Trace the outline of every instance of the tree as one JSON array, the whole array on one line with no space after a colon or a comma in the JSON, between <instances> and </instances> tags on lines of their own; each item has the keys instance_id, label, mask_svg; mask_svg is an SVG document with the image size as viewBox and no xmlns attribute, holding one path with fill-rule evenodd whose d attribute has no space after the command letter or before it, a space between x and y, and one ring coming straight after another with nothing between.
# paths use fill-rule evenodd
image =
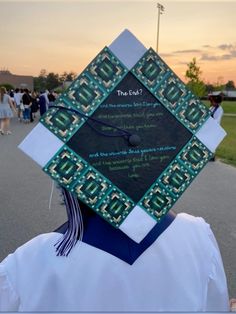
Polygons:
<instances>
[{"instance_id":1,"label":"tree","mask_svg":"<svg viewBox=\"0 0 236 314\"><path fill-rule=\"evenodd\" d=\"M53 72L47 73L48 72L44 69L43 68L40 72L39 76L34 78L34 84L35 90L40 91L48 90L52 90L58 87L61 83L60 79L59 74Z\"/></svg>"},{"instance_id":2,"label":"tree","mask_svg":"<svg viewBox=\"0 0 236 314\"><path fill-rule=\"evenodd\" d=\"M66 81L71 81L76 80L74 79L78 76L77 75L75 72L71 71L72 72L63 72L63 73L60 77L61 84L62 83Z\"/></svg>"},{"instance_id":3,"label":"tree","mask_svg":"<svg viewBox=\"0 0 236 314\"><path fill-rule=\"evenodd\" d=\"M205 96L206 92L206 88L204 83L203 80L200 79L202 72L197 64L196 58L193 58L191 62L187 64L188 68L186 71L185 76L188 82L187 81L187 86L196 96L201 97Z\"/></svg>"},{"instance_id":4,"label":"tree","mask_svg":"<svg viewBox=\"0 0 236 314\"><path fill-rule=\"evenodd\" d=\"M53 90L59 86L60 85L60 81L59 76L56 72L56 74L52 72L51 72L47 75L46 82L46 89L49 90Z\"/></svg>"},{"instance_id":5,"label":"tree","mask_svg":"<svg viewBox=\"0 0 236 314\"><path fill-rule=\"evenodd\" d=\"M225 89L228 90L234 90L235 88L235 86L234 81L230 80L225 84Z\"/></svg>"},{"instance_id":6,"label":"tree","mask_svg":"<svg viewBox=\"0 0 236 314\"><path fill-rule=\"evenodd\" d=\"M213 92L214 90L214 85L213 84L208 82L208 83L205 84L207 94L209 94Z\"/></svg>"},{"instance_id":7,"label":"tree","mask_svg":"<svg viewBox=\"0 0 236 314\"><path fill-rule=\"evenodd\" d=\"M223 91L225 89L224 78L222 76L218 76L217 79L217 81L214 85L215 92L216 91Z\"/></svg>"},{"instance_id":8,"label":"tree","mask_svg":"<svg viewBox=\"0 0 236 314\"><path fill-rule=\"evenodd\" d=\"M44 69L43 68L40 72L39 76L34 78L34 86L35 90L39 91L43 91L47 89L46 85L47 77L47 71Z\"/></svg>"},{"instance_id":9,"label":"tree","mask_svg":"<svg viewBox=\"0 0 236 314\"><path fill-rule=\"evenodd\" d=\"M192 58L194 59L189 63L187 64L188 68L185 75L188 80L194 82L199 82L200 80L200 76L202 73L199 66L197 66L196 58Z\"/></svg>"},{"instance_id":10,"label":"tree","mask_svg":"<svg viewBox=\"0 0 236 314\"><path fill-rule=\"evenodd\" d=\"M12 84L6 83L2 83L1 82L0 87L5 87L7 91L14 90L15 89L14 86L10 85Z\"/></svg>"},{"instance_id":11,"label":"tree","mask_svg":"<svg viewBox=\"0 0 236 314\"><path fill-rule=\"evenodd\" d=\"M60 89L60 85L61 85L65 82L69 81L70 82L74 80L77 76L77 75L74 71L68 72L64 72L60 75L57 73L52 72L48 73L45 69L41 69L41 70L38 77L34 77L34 86L35 90L40 91Z\"/></svg>"},{"instance_id":12,"label":"tree","mask_svg":"<svg viewBox=\"0 0 236 314\"><path fill-rule=\"evenodd\" d=\"M206 87L203 81L198 81L200 82L189 82L187 83L187 87L191 90L193 94L200 98L206 95L207 89L206 91Z\"/></svg>"}]
</instances>

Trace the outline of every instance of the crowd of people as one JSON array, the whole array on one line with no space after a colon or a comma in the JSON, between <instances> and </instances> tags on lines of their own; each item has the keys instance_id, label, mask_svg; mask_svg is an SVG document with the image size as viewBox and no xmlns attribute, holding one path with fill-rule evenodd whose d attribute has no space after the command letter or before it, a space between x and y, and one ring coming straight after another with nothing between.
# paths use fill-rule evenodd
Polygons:
<instances>
[{"instance_id":1,"label":"crowd of people","mask_svg":"<svg viewBox=\"0 0 236 314\"><path fill-rule=\"evenodd\" d=\"M34 121L36 112L40 111L39 112L41 116L46 112L50 104L53 104L56 99L58 95L53 91L42 91L38 92L34 91L30 92L27 88L23 89L17 88L15 90L7 91L5 87L0 87L0 132L2 135L7 134L7 135L12 134L10 127L10 120L16 112L19 122L30 123ZM216 95L210 94L209 96L211 116L220 124L223 116L223 109L221 105L223 99L221 94ZM214 161L215 157L211 160Z\"/></svg>"},{"instance_id":2,"label":"crowd of people","mask_svg":"<svg viewBox=\"0 0 236 314\"><path fill-rule=\"evenodd\" d=\"M34 121L36 113L39 111L41 117L45 113L48 108L50 103L52 103L56 100L57 96L56 92L50 91L42 91L38 92L34 91L30 92L27 88L23 89L17 88L15 90L7 91L5 87L0 87L0 131L1 135L8 135L12 134L10 127L10 119L16 114L19 122L26 123L30 123Z\"/></svg>"}]
</instances>

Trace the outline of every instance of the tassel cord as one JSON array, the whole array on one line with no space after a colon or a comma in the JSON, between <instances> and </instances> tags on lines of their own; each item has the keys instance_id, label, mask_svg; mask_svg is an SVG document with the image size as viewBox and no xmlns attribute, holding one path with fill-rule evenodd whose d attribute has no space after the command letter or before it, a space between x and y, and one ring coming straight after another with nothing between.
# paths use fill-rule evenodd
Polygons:
<instances>
[{"instance_id":1,"label":"tassel cord","mask_svg":"<svg viewBox=\"0 0 236 314\"><path fill-rule=\"evenodd\" d=\"M97 119L91 117L86 115L75 109L63 107L63 106L52 105L48 107L51 108L56 108L64 110L73 112L86 119L86 123L96 132L106 137L124 137L128 140L129 138L132 134L129 132L125 130L113 125ZM96 123L106 126L110 127L117 130L121 132L120 134L113 134L105 133L97 129L88 122L88 120L90 120Z\"/></svg>"}]
</instances>

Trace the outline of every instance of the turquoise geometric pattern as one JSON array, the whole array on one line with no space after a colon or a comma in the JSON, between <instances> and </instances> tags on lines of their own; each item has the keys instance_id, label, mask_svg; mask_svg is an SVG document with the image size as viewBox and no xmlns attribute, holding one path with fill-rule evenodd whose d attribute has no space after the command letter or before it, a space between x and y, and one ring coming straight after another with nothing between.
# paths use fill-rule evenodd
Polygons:
<instances>
[{"instance_id":1,"label":"turquoise geometric pattern","mask_svg":"<svg viewBox=\"0 0 236 314\"><path fill-rule=\"evenodd\" d=\"M41 119L41 123L45 125L48 129L64 142L67 142L72 135L77 131L80 126L84 123L84 119L78 115L70 111L62 110L55 108L50 108L44 115ZM66 107L70 108L61 100L60 99L57 103L58 106Z\"/></svg>"},{"instance_id":2,"label":"turquoise geometric pattern","mask_svg":"<svg viewBox=\"0 0 236 314\"><path fill-rule=\"evenodd\" d=\"M114 188L113 184L94 168L89 165L85 160L79 156L68 147L65 144L60 151L53 157L43 169L44 171L61 185L69 190L85 203L93 209L117 229L130 212L134 206L134 203L122 191L117 188Z\"/></svg>"},{"instance_id":3,"label":"turquoise geometric pattern","mask_svg":"<svg viewBox=\"0 0 236 314\"><path fill-rule=\"evenodd\" d=\"M153 93L158 100L179 120L194 134L203 124L210 115L208 108L203 104L187 89L185 85L153 50L151 47L135 66L132 70L132 72L145 86L149 91Z\"/></svg>"},{"instance_id":4,"label":"turquoise geometric pattern","mask_svg":"<svg viewBox=\"0 0 236 314\"><path fill-rule=\"evenodd\" d=\"M44 168L43 170L55 180L61 184L64 187L71 191L75 183L81 175L86 170L87 166L85 162L78 156L66 146L64 146L53 158Z\"/></svg>"},{"instance_id":5,"label":"turquoise geometric pattern","mask_svg":"<svg viewBox=\"0 0 236 314\"><path fill-rule=\"evenodd\" d=\"M175 196L170 193L166 188L161 186L157 184L155 184L150 190L148 193L146 193L143 199L139 204L140 208L141 207L155 219L158 221L163 217L174 204L176 200L177 200Z\"/></svg>"},{"instance_id":6,"label":"turquoise geometric pattern","mask_svg":"<svg viewBox=\"0 0 236 314\"><path fill-rule=\"evenodd\" d=\"M108 182L105 178L95 171L90 167L78 180L74 186L73 185L72 192L73 192L84 202L92 208L96 208L100 202L108 193L112 188L112 184Z\"/></svg>"},{"instance_id":7,"label":"turquoise geometric pattern","mask_svg":"<svg viewBox=\"0 0 236 314\"><path fill-rule=\"evenodd\" d=\"M118 228L120 225L125 219L134 207L135 205L133 201L128 198L125 194L120 192L117 188L113 188L103 200L96 210L96 212L111 224L115 227Z\"/></svg>"},{"instance_id":8,"label":"turquoise geometric pattern","mask_svg":"<svg viewBox=\"0 0 236 314\"><path fill-rule=\"evenodd\" d=\"M191 139L174 160L158 178L139 203L140 208L141 207L152 216L159 220L171 208L181 195L191 183L192 181L202 169L213 155L194 135Z\"/></svg>"},{"instance_id":9,"label":"turquoise geometric pattern","mask_svg":"<svg viewBox=\"0 0 236 314\"><path fill-rule=\"evenodd\" d=\"M170 73L169 77L163 82L162 82L154 92L158 99L160 99L165 106L173 113L175 113L176 108L182 105L184 101L190 92L186 89L183 83L172 73Z\"/></svg>"},{"instance_id":10,"label":"turquoise geometric pattern","mask_svg":"<svg viewBox=\"0 0 236 314\"><path fill-rule=\"evenodd\" d=\"M87 75L86 70L84 74L83 72L75 81L72 86L70 86L68 91L64 94L64 98L66 103L76 109L78 109L82 112L86 114L91 114L103 100L106 95L105 91L101 89L93 79Z\"/></svg>"},{"instance_id":11,"label":"turquoise geometric pattern","mask_svg":"<svg viewBox=\"0 0 236 314\"><path fill-rule=\"evenodd\" d=\"M65 92L59 98L55 103L55 105L78 110L83 114L91 116L93 113L103 101L122 79L128 71L106 46L87 67L75 80ZM82 117L73 113L64 111L64 109L58 118L57 109L50 108L47 112L40 120L46 127L63 141L67 142L72 135L82 126L85 121ZM67 125L71 119L71 126Z\"/></svg>"},{"instance_id":12,"label":"turquoise geometric pattern","mask_svg":"<svg viewBox=\"0 0 236 314\"><path fill-rule=\"evenodd\" d=\"M171 165L160 177L158 181L159 184L163 186L171 193L177 198L181 197L180 196L189 185L191 181L194 177L194 175L180 163L176 160L171 164Z\"/></svg>"},{"instance_id":13,"label":"turquoise geometric pattern","mask_svg":"<svg viewBox=\"0 0 236 314\"><path fill-rule=\"evenodd\" d=\"M199 171L203 168L210 158L212 158L213 154L195 137L193 137L186 146L184 150L181 152L177 158L180 162L184 164L186 168L187 168L191 171L196 175L200 172Z\"/></svg>"},{"instance_id":14,"label":"turquoise geometric pattern","mask_svg":"<svg viewBox=\"0 0 236 314\"><path fill-rule=\"evenodd\" d=\"M163 80L168 77L171 73L171 71L167 66L159 57L154 51L151 47L139 61L131 71L148 89L154 93L155 91Z\"/></svg>"},{"instance_id":15,"label":"turquoise geometric pattern","mask_svg":"<svg viewBox=\"0 0 236 314\"><path fill-rule=\"evenodd\" d=\"M103 87L106 93L108 93L112 91L114 87L118 84L127 72L127 70L120 62L111 52L106 46L97 57L93 60L89 66L88 65L87 71L92 78L102 87Z\"/></svg>"},{"instance_id":16,"label":"turquoise geometric pattern","mask_svg":"<svg viewBox=\"0 0 236 314\"><path fill-rule=\"evenodd\" d=\"M187 127L194 133L201 127L210 114L209 111L204 104L199 101L192 93L190 93L191 97L181 106L177 109L176 113L176 117Z\"/></svg>"}]
</instances>

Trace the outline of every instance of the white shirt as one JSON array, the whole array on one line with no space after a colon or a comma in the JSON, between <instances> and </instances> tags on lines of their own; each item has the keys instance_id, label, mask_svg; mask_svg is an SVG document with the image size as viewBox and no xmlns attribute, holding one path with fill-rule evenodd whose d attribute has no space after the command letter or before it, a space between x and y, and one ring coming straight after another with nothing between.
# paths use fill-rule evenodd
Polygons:
<instances>
[{"instance_id":1,"label":"white shirt","mask_svg":"<svg viewBox=\"0 0 236 314\"><path fill-rule=\"evenodd\" d=\"M214 113L213 117L220 125L221 123L221 122L223 115L224 112L222 106L219 105L219 106L215 112ZM211 112L213 112L215 108L214 106L211 106L210 109Z\"/></svg>"},{"instance_id":2,"label":"white shirt","mask_svg":"<svg viewBox=\"0 0 236 314\"><path fill-rule=\"evenodd\" d=\"M22 102L22 97L23 93L17 92L19 93L14 93L14 100L16 104L16 106L20 106L21 100Z\"/></svg>"},{"instance_id":3,"label":"white shirt","mask_svg":"<svg viewBox=\"0 0 236 314\"><path fill-rule=\"evenodd\" d=\"M64 311L99 311L103 312L116 311L124 312L133 311L173 311L177 312L192 311L229 311L226 279L219 250L212 232L208 224L201 218L196 218L190 215L182 213L178 214L176 218L160 237L131 265L101 250L84 243L78 243L68 257L57 257L54 245L62 235L57 233L42 234L25 244L10 255L0 264L0 311Z\"/></svg>"},{"instance_id":4,"label":"white shirt","mask_svg":"<svg viewBox=\"0 0 236 314\"><path fill-rule=\"evenodd\" d=\"M48 96L48 92L46 92L42 94L45 98L46 102L46 108L48 111L49 101Z\"/></svg>"}]
</instances>

